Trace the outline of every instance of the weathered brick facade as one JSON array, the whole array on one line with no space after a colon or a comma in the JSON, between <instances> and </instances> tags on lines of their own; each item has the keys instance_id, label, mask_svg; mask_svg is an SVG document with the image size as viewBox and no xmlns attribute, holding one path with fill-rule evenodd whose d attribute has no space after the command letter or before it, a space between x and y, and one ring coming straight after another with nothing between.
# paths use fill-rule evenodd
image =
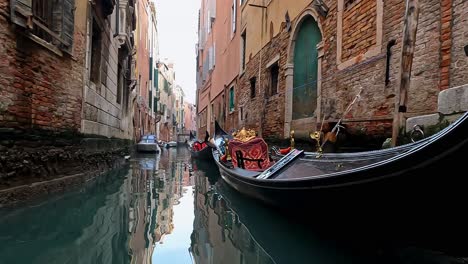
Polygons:
<instances>
[{"instance_id":1,"label":"weathered brick facade","mask_svg":"<svg viewBox=\"0 0 468 264\"><path fill-rule=\"evenodd\" d=\"M376 44L376 18L377 6L375 0L361 0L359 1L354 1L348 5L345 4L343 14L343 42L342 44L343 52L342 59L349 59L364 53L367 49Z\"/></svg>"},{"instance_id":2,"label":"weathered brick facade","mask_svg":"<svg viewBox=\"0 0 468 264\"><path fill-rule=\"evenodd\" d=\"M360 99L345 117L343 121L351 134L364 134L381 138L390 136L394 108L395 96L398 85L405 1L392 0L384 1L362 0L345 7L341 15L338 11L339 1L324 1L329 9L326 17L320 16L313 4L304 7L304 14L310 13L318 23L322 34L321 49L324 55L319 58L319 107L316 112L315 123L305 123L301 128L305 137L307 131L314 131L324 114L326 121L333 122L341 118L346 109L362 88ZM420 13L412 71L411 85L408 96L408 108L407 117L434 112L437 108L437 96L441 90L468 82L468 59L463 50L464 45L468 45L467 2L459 0L450 1L422 0L420 4ZM291 50L291 42L301 19L301 14L291 20L292 29L288 33L286 25L272 25L271 29L280 27L280 33L276 35L256 54L251 55L245 71L240 77L237 92L236 112L242 110L239 126L248 126L262 132L263 137L284 138L289 136L289 129L283 129L287 120L287 92L293 86L287 82L288 70L294 68ZM268 89L269 62L279 54L279 86L277 95L270 96L264 92ZM256 77L256 96L251 98L250 79ZM390 64L387 70L387 58ZM321 113L321 117L317 118L317 113ZM396 45L390 45L394 40ZM385 79L388 70L388 80Z\"/></svg>"},{"instance_id":3,"label":"weathered brick facade","mask_svg":"<svg viewBox=\"0 0 468 264\"><path fill-rule=\"evenodd\" d=\"M0 3L0 127L18 128L25 129L37 128L51 130L64 130L79 131L81 119L82 89L84 68L85 40L84 33L75 28L73 51L73 56L57 51L53 52L24 36L20 27L15 28L10 21L9 1L3 0Z\"/></svg>"},{"instance_id":4,"label":"weathered brick facade","mask_svg":"<svg viewBox=\"0 0 468 264\"><path fill-rule=\"evenodd\" d=\"M254 129L265 137L277 137L281 138L283 135L285 96L286 81L285 76L285 67L280 67L279 71L278 88L278 92L272 96L267 93L270 86L269 79L269 68L266 66L273 61L270 60L279 54L278 65L282 66L286 65L289 35L282 24L281 34L273 38L270 42L261 52L262 59L260 63L260 53L251 58L244 73L240 78L237 95L237 110L242 107L243 116L239 123L239 127L246 127ZM256 77L255 90L255 97L251 97L251 79ZM259 64L261 71L261 76L259 76Z\"/></svg>"},{"instance_id":5,"label":"weathered brick facade","mask_svg":"<svg viewBox=\"0 0 468 264\"><path fill-rule=\"evenodd\" d=\"M451 43L452 45L450 51L451 56L450 65L450 82L449 87L454 87L466 84L468 83L468 56L464 53L464 48L468 43L468 1L464 0L451 0L453 1L443 0L442 3L447 2L452 2L452 19L450 24L451 26Z\"/></svg>"}]
</instances>

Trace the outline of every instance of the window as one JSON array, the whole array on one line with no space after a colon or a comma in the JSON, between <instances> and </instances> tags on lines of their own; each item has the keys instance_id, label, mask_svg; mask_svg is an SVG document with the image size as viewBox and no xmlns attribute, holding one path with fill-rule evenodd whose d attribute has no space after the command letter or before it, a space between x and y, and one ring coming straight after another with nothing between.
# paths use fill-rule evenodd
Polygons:
<instances>
[{"instance_id":1,"label":"window","mask_svg":"<svg viewBox=\"0 0 468 264\"><path fill-rule=\"evenodd\" d=\"M157 92L159 89L159 76L158 69L156 68L154 68L154 87Z\"/></svg>"},{"instance_id":2,"label":"window","mask_svg":"<svg viewBox=\"0 0 468 264\"><path fill-rule=\"evenodd\" d=\"M123 79L122 71L122 67L119 63L118 68L117 83L118 81L117 87L117 91L116 102L119 104L121 104L121 100L123 87L122 87L124 82L123 82L122 78ZM120 53L120 48L119 51Z\"/></svg>"},{"instance_id":3,"label":"window","mask_svg":"<svg viewBox=\"0 0 468 264\"><path fill-rule=\"evenodd\" d=\"M241 55L242 53L241 62L241 68L243 72L245 70L246 58L246 31L244 31L241 36L241 49L242 47Z\"/></svg>"},{"instance_id":4,"label":"window","mask_svg":"<svg viewBox=\"0 0 468 264\"><path fill-rule=\"evenodd\" d=\"M30 38L44 46L58 48L68 53L72 53L74 30L74 20L75 0L58 0L54 1L46 0L32 0L26 1L10 1L11 5L11 19L13 23L26 29L32 26Z\"/></svg>"},{"instance_id":5,"label":"window","mask_svg":"<svg viewBox=\"0 0 468 264\"><path fill-rule=\"evenodd\" d=\"M358 2L358 0L345 0L344 3L344 5L345 9L349 8L351 6L356 2Z\"/></svg>"},{"instance_id":6,"label":"window","mask_svg":"<svg viewBox=\"0 0 468 264\"><path fill-rule=\"evenodd\" d=\"M151 109L152 109L153 96L152 91L153 90L149 89L148 105L148 108Z\"/></svg>"},{"instance_id":7,"label":"window","mask_svg":"<svg viewBox=\"0 0 468 264\"><path fill-rule=\"evenodd\" d=\"M233 0L233 1L231 9L231 16L232 32L232 36L234 36L235 31L236 33L237 16L237 0Z\"/></svg>"},{"instance_id":8,"label":"window","mask_svg":"<svg viewBox=\"0 0 468 264\"><path fill-rule=\"evenodd\" d=\"M211 122L213 123L215 119L215 112L214 105L212 102L211 107Z\"/></svg>"},{"instance_id":9,"label":"window","mask_svg":"<svg viewBox=\"0 0 468 264\"><path fill-rule=\"evenodd\" d=\"M100 83L100 75L101 55L101 42L102 44L101 35L101 30L97 23L95 19L93 19L92 35L91 42L91 67L90 80L96 85Z\"/></svg>"},{"instance_id":10,"label":"window","mask_svg":"<svg viewBox=\"0 0 468 264\"><path fill-rule=\"evenodd\" d=\"M239 110L240 108L239 112L239 116L241 121L245 120L244 119L243 115L243 111L244 107L240 107Z\"/></svg>"},{"instance_id":11,"label":"window","mask_svg":"<svg viewBox=\"0 0 468 264\"><path fill-rule=\"evenodd\" d=\"M229 91L229 111L232 112L234 111L235 105L234 91L234 87L231 87Z\"/></svg>"},{"instance_id":12,"label":"window","mask_svg":"<svg viewBox=\"0 0 468 264\"><path fill-rule=\"evenodd\" d=\"M255 98L256 94L256 77L252 77L250 80L250 96L251 98Z\"/></svg>"},{"instance_id":13,"label":"window","mask_svg":"<svg viewBox=\"0 0 468 264\"><path fill-rule=\"evenodd\" d=\"M269 95L271 96L276 94L278 91L278 83L279 71L279 67L277 63L274 63L270 68L270 91Z\"/></svg>"}]
</instances>

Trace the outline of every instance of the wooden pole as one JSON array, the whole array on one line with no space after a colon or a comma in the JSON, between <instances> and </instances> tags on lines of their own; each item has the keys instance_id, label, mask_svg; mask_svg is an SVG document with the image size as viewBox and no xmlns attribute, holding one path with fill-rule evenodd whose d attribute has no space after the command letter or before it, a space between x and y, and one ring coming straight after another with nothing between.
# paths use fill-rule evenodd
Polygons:
<instances>
[{"instance_id":1,"label":"wooden pole","mask_svg":"<svg viewBox=\"0 0 468 264\"><path fill-rule=\"evenodd\" d=\"M396 95L394 115L392 137L392 145L393 147L397 145L398 134L404 122L403 114L407 111L408 90L410 86L411 71L415 46L419 12L419 0L407 0L406 5L402 42L402 48L400 64L399 85Z\"/></svg>"}]
</instances>

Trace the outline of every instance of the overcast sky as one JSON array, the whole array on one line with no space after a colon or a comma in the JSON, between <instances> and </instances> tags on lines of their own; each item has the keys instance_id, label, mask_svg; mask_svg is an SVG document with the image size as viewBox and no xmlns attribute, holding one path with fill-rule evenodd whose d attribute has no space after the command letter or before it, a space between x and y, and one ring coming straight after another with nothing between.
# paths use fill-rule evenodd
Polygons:
<instances>
[{"instance_id":1,"label":"overcast sky","mask_svg":"<svg viewBox=\"0 0 468 264\"><path fill-rule=\"evenodd\" d=\"M200 7L200 0L152 0L156 3L160 48L160 59L168 58L175 63L176 81L183 89L186 95L186 100L195 104L196 84L196 64L195 45L197 41L198 11Z\"/></svg>"}]
</instances>

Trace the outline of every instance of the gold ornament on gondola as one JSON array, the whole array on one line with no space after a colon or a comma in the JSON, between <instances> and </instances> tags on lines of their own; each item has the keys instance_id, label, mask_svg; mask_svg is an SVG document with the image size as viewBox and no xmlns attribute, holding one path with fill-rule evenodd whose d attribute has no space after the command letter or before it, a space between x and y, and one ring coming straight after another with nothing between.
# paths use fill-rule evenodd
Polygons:
<instances>
[{"instance_id":1,"label":"gold ornament on gondola","mask_svg":"<svg viewBox=\"0 0 468 264\"><path fill-rule=\"evenodd\" d=\"M317 153L316 158L321 158L323 153L323 151L320 143L321 135L321 131L314 131L316 132L311 132L309 135L311 139L316 141L316 151Z\"/></svg>"},{"instance_id":2,"label":"gold ornament on gondola","mask_svg":"<svg viewBox=\"0 0 468 264\"><path fill-rule=\"evenodd\" d=\"M295 134L294 130L291 130L290 135L290 145L291 149L294 149L295 147L295 143L294 134Z\"/></svg>"},{"instance_id":3,"label":"gold ornament on gondola","mask_svg":"<svg viewBox=\"0 0 468 264\"><path fill-rule=\"evenodd\" d=\"M233 138L236 140L243 142L247 142L255 138L256 137L256 133L255 131L251 129L247 130L244 128L243 127L240 131L233 133Z\"/></svg>"}]
</instances>

